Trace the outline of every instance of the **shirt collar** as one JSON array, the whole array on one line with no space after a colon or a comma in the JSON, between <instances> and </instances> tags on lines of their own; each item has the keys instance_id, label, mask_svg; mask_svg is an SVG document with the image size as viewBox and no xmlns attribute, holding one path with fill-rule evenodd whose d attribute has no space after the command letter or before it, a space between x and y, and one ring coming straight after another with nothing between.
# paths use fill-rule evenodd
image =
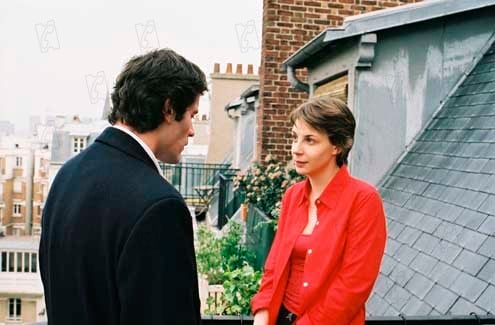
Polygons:
<instances>
[{"instance_id":1,"label":"shirt collar","mask_svg":"<svg viewBox=\"0 0 495 325\"><path fill-rule=\"evenodd\" d=\"M111 126L117 129L118 129L132 137L132 138L138 142L148 155L154 163L160 175L162 174L162 172L157 159L153 152L152 151L147 144L143 141L134 133L128 129L124 127L117 125L113 125Z\"/></svg>"},{"instance_id":2,"label":"shirt collar","mask_svg":"<svg viewBox=\"0 0 495 325\"><path fill-rule=\"evenodd\" d=\"M350 179L351 177L349 173L346 165L344 163L340 168L336 175L332 179L317 199L332 209L336 203L336 199L335 194L339 194ZM311 185L307 177L303 185L303 195L300 196L299 205L309 201L309 196L311 189Z\"/></svg>"}]
</instances>

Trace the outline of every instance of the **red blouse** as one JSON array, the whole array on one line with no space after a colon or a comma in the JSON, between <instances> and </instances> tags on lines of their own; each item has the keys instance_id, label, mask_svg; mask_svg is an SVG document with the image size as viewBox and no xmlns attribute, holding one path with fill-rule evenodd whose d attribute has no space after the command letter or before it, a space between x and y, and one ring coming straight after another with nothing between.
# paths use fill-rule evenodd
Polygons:
<instances>
[{"instance_id":1,"label":"red blouse","mask_svg":"<svg viewBox=\"0 0 495 325\"><path fill-rule=\"evenodd\" d=\"M310 249L310 243L311 235L301 234L295 244L290 258L289 267L289 276L284 298L283 303L288 310L296 314L296 315L300 313L300 305L302 305L300 299L300 290L303 283L304 270L305 260L308 253L308 249Z\"/></svg>"},{"instance_id":2,"label":"red blouse","mask_svg":"<svg viewBox=\"0 0 495 325\"><path fill-rule=\"evenodd\" d=\"M303 285L300 290L300 313L296 324L363 325L365 320L365 304L376 280L384 251L386 236L385 218L381 198L373 186L350 176L346 166L342 166L316 202L319 221L312 232L312 254L306 256L303 277ZM289 259L296 241L307 224L308 202L310 187L310 181L306 180L290 187L284 194L278 229L265 265L264 273L259 291L252 300L252 314L263 308L268 310L270 325L274 325L284 296L289 276Z\"/></svg>"}]
</instances>

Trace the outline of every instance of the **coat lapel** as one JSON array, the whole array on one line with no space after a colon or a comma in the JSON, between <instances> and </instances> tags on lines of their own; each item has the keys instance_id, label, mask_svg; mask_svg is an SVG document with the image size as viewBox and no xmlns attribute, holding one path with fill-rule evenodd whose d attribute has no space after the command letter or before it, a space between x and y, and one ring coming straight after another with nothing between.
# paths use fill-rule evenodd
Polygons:
<instances>
[{"instance_id":1,"label":"coat lapel","mask_svg":"<svg viewBox=\"0 0 495 325\"><path fill-rule=\"evenodd\" d=\"M95 141L112 147L143 162L158 173L158 172L154 163L150 157L139 143L127 134L116 128L112 127L107 127L102 133Z\"/></svg>"}]
</instances>

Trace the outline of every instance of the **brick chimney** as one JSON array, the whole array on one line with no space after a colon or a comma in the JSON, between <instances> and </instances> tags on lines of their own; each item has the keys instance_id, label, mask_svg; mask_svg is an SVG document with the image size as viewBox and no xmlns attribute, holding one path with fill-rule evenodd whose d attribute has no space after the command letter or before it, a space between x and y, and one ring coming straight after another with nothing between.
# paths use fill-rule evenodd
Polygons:
<instances>
[{"instance_id":1,"label":"brick chimney","mask_svg":"<svg viewBox=\"0 0 495 325\"><path fill-rule=\"evenodd\" d=\"M290 126L288 120L289 113L308 98L308 94L297 91L290 86L285 73L281 71L282 62L322 31L328 27L341 25L345 17L381 9L409 3L419 2L422 0L263 0L263 19L261 64L259 68L260 74L260 107L257 111L257 160L262 161L269 152L278 158L286 161L290 160ZM304 81L306 76L305 71L299 71L298 78Z\"/></svg>"}]
</instances>

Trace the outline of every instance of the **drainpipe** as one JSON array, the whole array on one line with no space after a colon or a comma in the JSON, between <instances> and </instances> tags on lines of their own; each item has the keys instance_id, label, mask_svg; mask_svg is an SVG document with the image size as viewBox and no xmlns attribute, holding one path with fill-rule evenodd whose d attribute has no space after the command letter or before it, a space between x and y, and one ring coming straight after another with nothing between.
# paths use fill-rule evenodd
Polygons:
<instances>
[{"instance_id":1,"label":"drainpipe","mask_svg":"<svg viewBox=\"0 0 495 325\"><path fill-rule=\"evenodd\" d=\"M308 84L303 82L298 79L297 79L295 71L293 67L289 65L287 67L287 73L288 79L293 87L297 89L305 92L308 93L310 92L310 88Z\"/></svg>"}]
</instances>

